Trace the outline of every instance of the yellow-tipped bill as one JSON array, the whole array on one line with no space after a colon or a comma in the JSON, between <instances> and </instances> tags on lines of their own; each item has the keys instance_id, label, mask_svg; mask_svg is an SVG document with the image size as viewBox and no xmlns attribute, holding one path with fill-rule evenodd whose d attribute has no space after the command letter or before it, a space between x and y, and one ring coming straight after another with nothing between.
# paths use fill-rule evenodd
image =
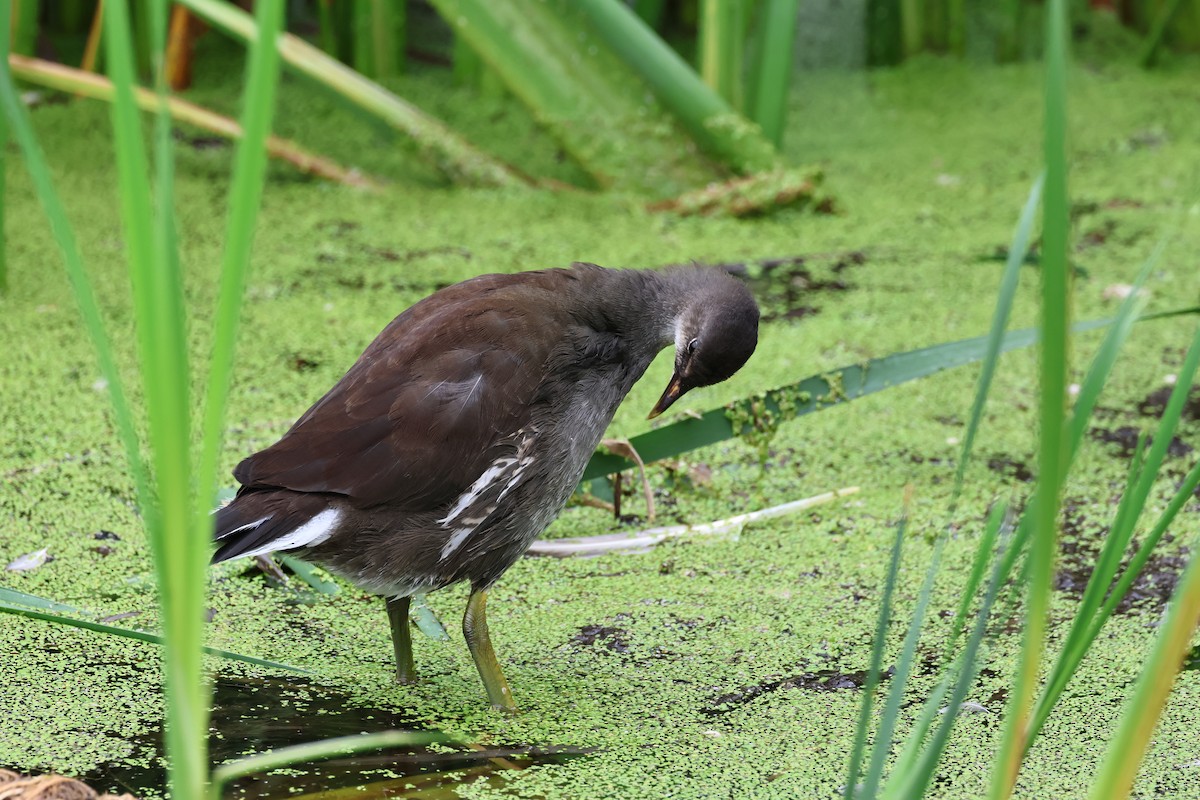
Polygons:
<instances>
[{"instance_id":1,"label":"yellow-tipped bill","mask_svg":"<svg viewBox=\"0 0 1200 800\"><path fill-rule=\"evenodd\" d=\"M666 410L686 391L683 387L681 379L678 374L674 374L671 379L666 389L647 417L649 419L653 419L658 416Z\"/></svg>"}]
</instances>

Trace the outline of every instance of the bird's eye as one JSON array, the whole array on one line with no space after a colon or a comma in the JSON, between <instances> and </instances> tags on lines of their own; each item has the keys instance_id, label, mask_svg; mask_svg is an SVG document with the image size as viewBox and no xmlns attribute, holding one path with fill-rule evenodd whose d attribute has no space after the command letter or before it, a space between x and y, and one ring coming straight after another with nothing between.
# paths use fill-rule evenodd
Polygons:
<instances>
[{"instance_id":1,"label":"bird's eye","mask_svg":"<svg viewBox=\"0 0 1200 800\"><path fill-rule=\"evenodd\" d=\"M688 342L687 346L687 350L689 354L694 353L698 345L698 339L694 338Z\"/></svg>"}]
</instances>

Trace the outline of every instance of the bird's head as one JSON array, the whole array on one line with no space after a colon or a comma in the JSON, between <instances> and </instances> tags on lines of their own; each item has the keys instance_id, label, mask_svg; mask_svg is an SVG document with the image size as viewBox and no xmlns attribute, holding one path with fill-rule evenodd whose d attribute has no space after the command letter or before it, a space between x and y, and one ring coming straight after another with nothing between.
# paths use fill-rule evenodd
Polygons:
<instances>
[{"instance_id":1,"label":"bird's head","mask_svg":"<svg viewBox=\"0 0 1200 800\"><path fill-rule=\"evenodd\" d=\"M661 414L690 389L715 384L728 379L743 366L756 348L760 312L749 290L740 282L720 272L706 271L705 278L696 287L694 293L674 320L675 363L673 375L664 393L649 414L651 419Z\"/></svg>"}]
</instances>

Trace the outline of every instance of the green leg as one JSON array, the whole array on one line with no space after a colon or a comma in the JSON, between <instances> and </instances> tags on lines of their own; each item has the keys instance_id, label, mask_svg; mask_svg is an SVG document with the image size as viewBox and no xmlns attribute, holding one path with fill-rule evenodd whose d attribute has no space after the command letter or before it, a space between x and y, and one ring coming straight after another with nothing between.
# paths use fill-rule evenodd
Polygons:
<instances>
[{"instance_id":1,"label":"green leg","mask_svg":"<svg viewBox=\"0 0 1200 800\"><path fill-rule=\"evenodd\" d=\"M498 710L514 713L517 709L512 699L511 691L501 669L492 646L486 620L485 608L487 594L486 590L473 589L468 600L463 622L463 630L465 638L493 707Z\"/></svg>"},{"instance_id":2,"label":"green leg","mask_svg":"<svg viewBox=\"0 0 1200 800\"><path fill-rule=\"evenodd\" d=\"M386 598L396 664L396 682L402 684L416 683L417 678L413 659L409 617L410 597Z\"/></svg>"}]
</instances>

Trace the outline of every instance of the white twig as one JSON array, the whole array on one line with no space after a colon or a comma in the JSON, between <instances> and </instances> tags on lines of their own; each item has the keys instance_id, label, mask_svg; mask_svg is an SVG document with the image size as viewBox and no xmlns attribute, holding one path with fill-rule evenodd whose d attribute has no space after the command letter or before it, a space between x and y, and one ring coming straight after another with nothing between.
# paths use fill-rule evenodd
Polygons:
<instances>
[{"instance_id":1,"label":"white twig","mask_svg":"<svg viewBox=\"0 0 1200 800\"><path fill-rule=\"evenodd\" d=\"M574 538L535 541L526 552L530 555L564 557L579 556L586 557L624 551L643 551L667 539L690 535L700 536L739 531L745 524L790 514L843 497L857 493L860 487L854 486L708 523L693 525L679 525L652 528L629 534L623 533Z\"/></svg>"}]
</instances>

